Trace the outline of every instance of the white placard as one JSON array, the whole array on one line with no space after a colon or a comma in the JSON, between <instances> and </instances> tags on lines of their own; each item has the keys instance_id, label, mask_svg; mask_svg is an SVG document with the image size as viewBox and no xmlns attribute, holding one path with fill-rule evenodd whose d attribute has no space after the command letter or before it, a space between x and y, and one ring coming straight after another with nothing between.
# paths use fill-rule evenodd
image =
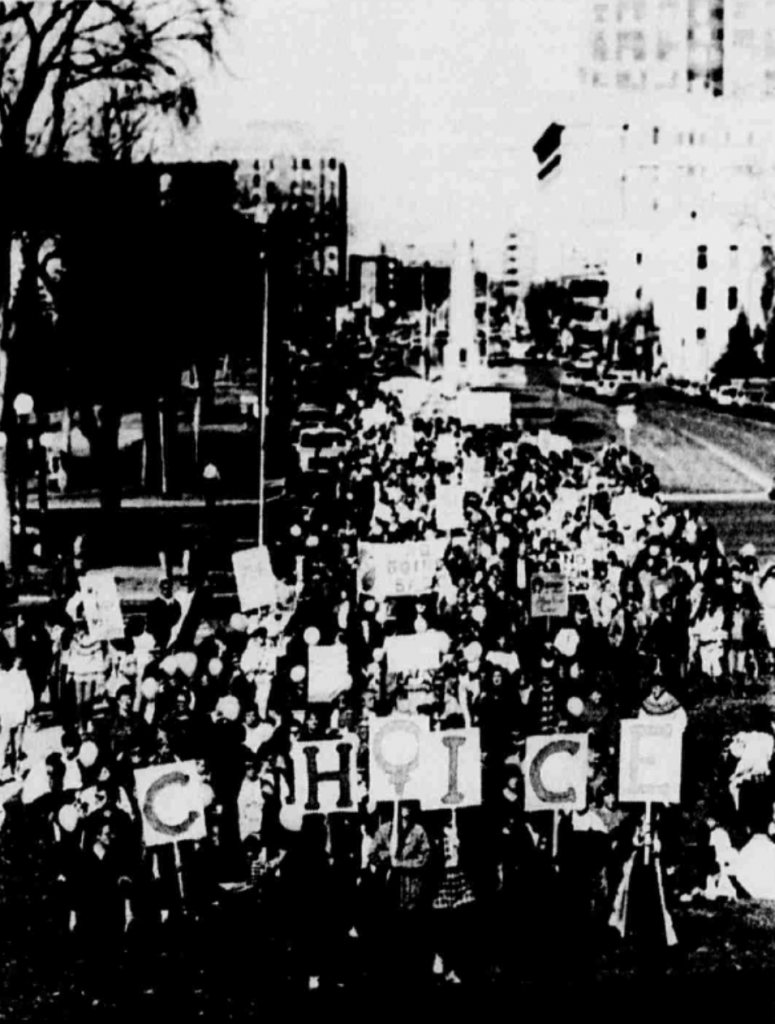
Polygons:
<instances>
[{"instance_id":1,"label":"white placard","mask_svg":"<svg viewBox=\"0 0 775 1024\"><path fill-rule=\"evenodd\" d=\"M358 800L357 753L359 742L357 736L345 734L338 739L292 743L291 750L294 776L295 796L294 805L304 814L352 813L357 810Z\"/></svg>"},{"instance_id":2,"label":"white placard","mask_svg":"<svg viewBox=\"0 0 775 1024\"><path fill-rule=\"evenodd\" d=\"M680 802L681 773L682 769L682 730L674 720L646 721L642 719L626 719L621 722L619 793L620 802L648 802L670 804Z\"/></svg>"},{"instance_id":3,"label":"white placard","mask_svg":"<svg viewBox=\"0 0 775 1024\"><path fill-rule=\"evenodd\" d=\"M233 553L232 562L241 609L245 612L276 604L278 599L277 584L272 568L267 547L256 547Z\"/></svg>"},{"instance_id":4,"label":"white placard","mask_svg":"<svg viewBox=\"0 0 775 1024\"><path fill-rule=\"evenodd\" d=\"M123 617L116 580L113 572L89 572L80 578L80 588L83 599L84 613L88 626L91 639L106 641L123 638L125 634Z\"/></svg>"},{"instance_id":5,"label":"white placard","mask_svg":"<svg viewBox=\"0 0 775 1024\"><path fill-rule=\"evenodd\" d=\"M588 738L586 734L558 734L547 736L533 736L527 738L524 772L525 780L525 809L529 811L550 810L582 810L587 804L588 755Z\"/></svg>"},{"instance_id":6,"label":"white placard","mask_svg":"<svg viewBox=\"0 0 775 1024\"><path fill-rule=\"evenodd\" d=\"M149 847L190 840L200 840L206 837L205 807L204 794L196 763L192 762L174 763L135 770L135 787L142 819L144 844Z\"/></svg>"}]
</instances>

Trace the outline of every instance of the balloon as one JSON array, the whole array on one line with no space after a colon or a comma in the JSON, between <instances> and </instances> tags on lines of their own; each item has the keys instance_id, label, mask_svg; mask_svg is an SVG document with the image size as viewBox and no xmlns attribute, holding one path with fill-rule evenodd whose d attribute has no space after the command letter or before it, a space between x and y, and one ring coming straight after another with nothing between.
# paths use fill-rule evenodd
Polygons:
<instances>
[{"instance_id":1,"label":"balloon","mask_svg":"<svg viewBox=\"0 0 775 1024\"><path fill-rule=\"evenodd\" d=\"M296 683L302 682L306 676L306 669L300 665L296 665L291 669L290 676L291 680Z\"/></svg>"},{"instance_id":2,"label":"balloon","mask_svg":"<svg viewBox=\"0 0 775 1024\"><path fill-rule=\"evenodd\" d=\"M237 698L232 695L227 695L220 699L217 706L217 710L221 713L223 717L230 721L236 721L239 717L241 711L241 707Z\"/></svg>"},{"instance_id":3,"label":"balloon","mask_svg":"<svg viewBox=\"0 0 775 1024\"><path fill-rule=\"evenodd\" d=\"M465 648L464 652L466 659L469 663L474 663L481 659L483 651L482 645L478 641L474 641Z\"/></svg>"},{"instance_id":4,"label":"balloon","mask_svg":"<svg viewBox=\"0 0 775 1024\"><path fill-rule=\"evenodd\" d=\"M291 526L290 531L291 536L297 538L301 537L302 533L301 527L295 524L296 525Z\"/></svg>"},{"instance_id":5,"label":"balloon","mask_svg":"<svg viewBox=\"0 0 775 1024\"><path fill-rule=\"evenodd\" d=\"M313 549L318 547L320 542L318 536L312 535L307 538L306 545L308 548Z\"/></svg>"},{"instance_id":6,"label":"balloon","mask_svg":"<svg viewBox=\"0 0 775 1024\"><path fill-rule=\"evenodd\" d=\"M372 614L376 609L376 603L373 599L369 599L364 602L364 611L368 614Z\"/></svg>"},{"instance_id":7,"label":"balloon","mask_svg":"<svg viewBox=\"0 0 775 1024\"><path fill-rule=\"evenodd\" d=\"M170 676L174 675L179 666L177 656L170 655L161 660L160 667L161 671Z\"/></svg>"},{"instance_id":8,"label":"balloon","mask_svg":"<svg viewBox=\"0 0 775 1024\"><path fill-rule=\"evenodd\" d=\"M574 717L580 717L583 713L585 709L585 705L581 699L577 697L571 697L567 703L567 711Z\"/></svg>"},{"instance_id":9,"label":"balloon","mask_svg":"<svg viewBox=\"0 0 775 1024\"><path fill-rule=\"evenodd\" d=\"M298 832L301 830L304 815L300 805L292 804L286 804L281 807L279 818L281 824L287 831Z\"/></svg>"},{"instance_id":10,"label":"balloon","mask_svg":"<svg viewBox=\"0 0 775 1024\"><path fill-rule=\"evenodd\" d=\"M67 804L62 807L58 816L59 823L64 830L70 833L74 832L80 819L80 815L77 808L71 804Z\"/></svg>"},{"instance_id":11,"label":"balloon","mask_svg":"<svg viewBox=\"0 0 775 1024\"><path fill-rule=\"evenodd\" d=\"M308 646L314 646L318 644L320 640L320 632L316 627L312 626L306 629L303 635L303 639Z\"/></svg>"},{"instance_id":12,"label":"balloon","mask_svg":"<svg viewBox=\"0 0 775 1024\"><path fill-rule=\"evenodd\" d=\"M486 618L486 611L484 607L480 606L477 606L473 608L471 615L474 621L480 624L484 622Z\"/></svg>"},{"instance_id":13,"label":"balloon","mask_svg":"<svg viewBox=\"0 0 775 1024\"><path fill-rule=\"evenodd\" d=\"M422 617L416 617L414 624L414 628L416 634L425 633L428 629L428 624L426 620Z\"/></svg>"},{"instance_id":14,"label":"balloon","mask_svg":"<svg viewBox=\"0 0 775 1024\"><path fill-rule=\"evenodd\" d=\"M141 686L141 695L147 700L151 701L155 699L159 691L159 684L155 679L149 678L144 680Z\"/></svg>"},{"instance_id":15,"label":"balloon","mask_svg":"<svg viewBox=\"0 0 775 1024\"><path fill-rule=\"evenodd\" d=\"M193 678L196 672L198 664L198 659L196 654L192 652L186 651L179 654L177 658L178 669L189 679Z\"/></svg>"},{"instance_id":16,"label":"balloon","mask_svg":"<svg viewBox=\"0 0 775 1024\"><path fill-rule=\"evenodd\" d=\"M99 754L99 750L95 743L87 740L82 744L78 755L78 759L84 767L92 767L97 761Z\"/></svg>"},{"instance_id":17,"label":"balloon","mask_svg":"<svg viewBox=\"0 0 775 1024\"><path fill-rule=\"evenodd\" d=\"M236 613L231 616L229 625L232 630L236 632L246 632L248 625L248 621L246 617L240 613Z\"/></svg>"},{"instance_id":18,"label":"balloon","mask_svg":"<svg viewBox=\"0 0 775 1024\"><path fill-rule=\"evenodd\" d=\"M386 652L384 647L374 649L373 656L375 662L379 662L385 658Z\"/></svg>"},{"instance_id":19,"label":"balloon","mask_svg":"<svg viewBox=\"0 0 775 1024\"><path fill-rule=\"evenodd\" d=\"M208 663L208 673L212 676L216 677L220 676L224 669L223 662L218 658L212 658Z\"/></svg>"}]
</instances>

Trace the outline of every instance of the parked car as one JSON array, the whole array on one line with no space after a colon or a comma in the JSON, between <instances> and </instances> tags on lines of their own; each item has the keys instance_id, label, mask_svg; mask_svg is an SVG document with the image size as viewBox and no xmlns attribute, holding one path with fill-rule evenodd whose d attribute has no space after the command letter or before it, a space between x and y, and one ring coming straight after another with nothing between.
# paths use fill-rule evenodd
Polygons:
<instances>
[{"instance_id":1,"label":"parked car","mask_svg":"<svg viewBox=\"0 0 775 1024\"><path fill-rule=\"evenodd\" d=\"M719 388L712 392L711 396L717 405L722 408L730 408L738 405L741 397L742 389L739 387L727 385Z\"/></svg>"}]
</instances>

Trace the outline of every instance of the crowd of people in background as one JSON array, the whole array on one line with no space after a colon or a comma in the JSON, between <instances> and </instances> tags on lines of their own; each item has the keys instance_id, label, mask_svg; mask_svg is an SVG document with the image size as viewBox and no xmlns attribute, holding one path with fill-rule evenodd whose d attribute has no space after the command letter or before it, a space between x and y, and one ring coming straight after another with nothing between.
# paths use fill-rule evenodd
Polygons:
<instances>
[{"instance_id":1,"label":"crowd of people in background","mask_svg":"<svg viewBox=\"0 0 775 1024\"><path fill-rule=\"evenodd\" d=\"M775 567L760 566L753 548L727 554L708 523L663 501L653 469L621 445L589 451L550 431L527 430L505 441L486 429L466 426L439 408L407 411L398 396L383 392L367 397L353 393L337 412L351 444L328 489L309 496L281 544L298 555L296 574L279 583L277 604L219 621L202 614L194 585L165 578L147 614L128 617L125 638L107 641L92 637L78 592L61 604L22 614L0 649L1 844L15 843L20 851L19 911L5 926L27 928L48 950L74 948L105 993L113 992L120 950L181 921L211 922L246 915L266 976L298 978L306 986L409 974L455 982L500 972L534 978L558 964L567 920L594 934L590 955L617 937L667 949L681 943L672 917L678 900L758 895L762 873L750 866L750 842L770 844L773 830L773 720L764 697L775 651ZM431 729L479 728L482 754L482 805L453 813L402 805L401 816L368 801L367 715L426 716ZM645 835L642 808L617 802L619 721L640 716L677 721L684 734L682 805L657 809L652 836ZM207 797L207 837L171 847L144 847L134 773L137 768L196 760ZM523 764L527 736L560 732L589 733L588 809L563 815L553 842L551 816L525 812ZM360 735L358 813L302 816L293 800L292 742ZM428 593L382 598L364 544L444 541L439 571ZM692 722L699 706L718 697L756 698L747 729L730 731L712 751L700 746ZM343 644L351 685L323 700L307 691L309 647ZM384 652L390 636L421 634L442 638L439 668L393 673ZM538 618L531 614L531 581L539 574L562 574L570 591L567 616ZM38 759L24 754L31 723L44 714L62 730L55 748ZM638 882L644 842L651 845L657 889ZM247 955L224 940L224 957Z\"/></svg>"}]
</instances>

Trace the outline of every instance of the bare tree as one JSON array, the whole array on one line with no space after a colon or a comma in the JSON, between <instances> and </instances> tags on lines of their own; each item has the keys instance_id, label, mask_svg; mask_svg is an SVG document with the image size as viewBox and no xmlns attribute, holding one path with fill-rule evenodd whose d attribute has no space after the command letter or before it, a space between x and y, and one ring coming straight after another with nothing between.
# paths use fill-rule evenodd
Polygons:
<instances>
[{"instance_id":1,"label":"bare tree","mask_svg":"<svg viewBox=\"0 0 775 1024\"><path fill-rule=\"evenodd\" d=\"M10 181L23 181L23 168L30 157L45 157L49 162L88 152L99 156L100 138L127 159L136 154L143 140L152 140L151 125L171 116L185 128L196 120L195 64L203 58L210 66L218 61L220 35L234 14L232 0L40 0L0 3L0 159ZM17 331L16 295L25 295L29 289L11 287L14 225L6 208L0 215L0 423L6 422L8 371ZM0 562L10 564L10 521L3 436L0 448ZM29 249L23 252L23 273L39 274L40 261Z\"/></svg>"}]
</instances>

